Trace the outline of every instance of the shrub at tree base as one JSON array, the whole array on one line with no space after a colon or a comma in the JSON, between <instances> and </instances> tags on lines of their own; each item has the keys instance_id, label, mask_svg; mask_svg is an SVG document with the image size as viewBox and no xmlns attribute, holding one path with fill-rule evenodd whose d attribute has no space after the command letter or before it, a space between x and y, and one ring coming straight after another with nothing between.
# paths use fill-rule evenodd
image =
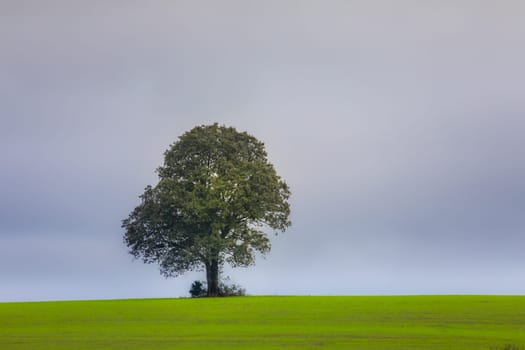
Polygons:
<instances>
[{"instance_id":1,"label":"shrub at tree base","mask_svg":"<svg viewBox=\"0 0 525 350\"><path fill-rule=\"evenodd\" d=\"M196 280L192 284L190 289L189 292L192 298L201 297L206 296L207 292L207 289L204 282Z\"/></svg>"},{"instance_id":2,"label":"shrub at tree base","mask_svg":"<svg viewBox=\"0 0 525 350\"><path fill-rule=\"evenodd\" d=\"M246 290L239 285L232 283L230 284L224 281L219 282L218 296L222 297L237 296L246 296ZM192 284L189 292L192 298L203 297L207 297L207 288L205 282L196 280Z\"/></svg>"},{"instance_id":3,"label":"shrub at tree base","mask_svg":"<svg viewBox=\"0 0 525 350\"><path fill-rule=\"evenodd\" d=\"M246 290L239 285L235 284L227 284L223 282L222 281L219 285L219 296L223 297L234 296L245 296L246 294Z\"/></svg>"}]
</instances>

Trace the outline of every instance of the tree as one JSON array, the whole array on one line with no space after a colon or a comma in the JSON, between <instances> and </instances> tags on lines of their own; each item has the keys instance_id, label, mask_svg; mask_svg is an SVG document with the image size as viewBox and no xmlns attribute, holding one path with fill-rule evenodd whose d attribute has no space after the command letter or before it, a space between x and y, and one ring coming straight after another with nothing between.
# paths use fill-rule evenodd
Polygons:
<instances>
[{"instance_id":1,"label":"tree","mask_svg":"<svg viewBox=\"0 0 525 350\"><path fill-rule=\"evenodd\" d=\"M207 296L217 296L219 291L219 272L222 265L228 262L232 267L254 265L255 253L267 254L270 250L270 242L265 230L272 229L276 232L284 232L290 225L289 187L277 174L273 165L269 163L263 143L245 132L239 132L234 128L214 124L198 126L183 134L164 154L164 164L157 169L159 181L155 187L147 186L141 197L141 202L121 224L125 231L124 240L134 258L140 258L146 263L159 263L161 274L167 277L177 276L191 270L206 270Z\"/></svg>"}]
</instances>

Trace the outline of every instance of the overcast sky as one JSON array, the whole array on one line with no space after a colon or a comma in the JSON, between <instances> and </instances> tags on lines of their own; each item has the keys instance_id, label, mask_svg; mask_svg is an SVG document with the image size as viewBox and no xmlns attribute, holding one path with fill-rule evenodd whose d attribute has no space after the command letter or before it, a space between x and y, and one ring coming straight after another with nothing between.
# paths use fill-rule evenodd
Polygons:
<instances>
[{"instance_id":1,"label":"overcast sky","mask_svg":"<svg viewBox=\"0 0 525 350\"><path fill-rule=\"evenodd\" d=\"M481 1L386 0L340 1L138 1L0 0L0 301L185 296L193 279L204 279L204 273L192 273L176 279L163 279L156 266L133 260L122 241L121 222L137 204L145 185L157 183L155 168L162 163L162 153L178 136L196 125L218 122L252 134L266 143L270 160L292 189L292 226L286 233L272 237L273 250L254 267L224 271L252 294L312 294L525 293L525 3L520 0Z\"/></svg>"}]
</instances>

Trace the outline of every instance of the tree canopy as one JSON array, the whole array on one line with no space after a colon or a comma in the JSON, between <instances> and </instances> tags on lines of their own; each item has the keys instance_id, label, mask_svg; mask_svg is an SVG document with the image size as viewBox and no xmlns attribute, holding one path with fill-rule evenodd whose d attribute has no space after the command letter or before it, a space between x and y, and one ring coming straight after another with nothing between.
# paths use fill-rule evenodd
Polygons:
<instances>
[{"instance_id":1,"label":"tree canopy","mask_svg":"<svg viewBox=\"0 0 525 350\"><path fill-rule=\"evenodd\" d=\"M156 186L147 186L141 197L141 202L121 224L125 231L124 240L133 256L141 259L146 263L158 263L162 274L167 277L176 276L191 270L206 269L208 296L216 296L218 292L219 270L223 263L229 263L232 267L253 265L256 251L263 254L269 253L271 245L266 231L284 232L290 225L289 186L277 174L273 166L268 160L264 144L253 136L245 132L239 132L234 128L214 124L198 126L183 134L164 154L164 164L157 169L159 180Z\"/></svg>"}]
</instances>

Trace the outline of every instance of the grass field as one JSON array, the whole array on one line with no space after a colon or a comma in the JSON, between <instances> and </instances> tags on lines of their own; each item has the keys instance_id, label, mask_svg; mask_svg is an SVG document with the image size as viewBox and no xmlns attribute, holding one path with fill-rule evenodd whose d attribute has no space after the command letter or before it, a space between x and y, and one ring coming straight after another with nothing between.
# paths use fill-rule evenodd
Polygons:
<instances>
[{"instance_id":1,"label":"grass field","mask_svg":"<svg viewBox=\"0 0 525 350\"><path fill-rule=\"evenodd\" d=\"M204 299L168 299L11 303L0 303L0 349L262 349L462 349L505 349L506 344L525 346L525 297L501 296L425 296L353 297L251 297Z\"/></svg>"}]
</instances>

